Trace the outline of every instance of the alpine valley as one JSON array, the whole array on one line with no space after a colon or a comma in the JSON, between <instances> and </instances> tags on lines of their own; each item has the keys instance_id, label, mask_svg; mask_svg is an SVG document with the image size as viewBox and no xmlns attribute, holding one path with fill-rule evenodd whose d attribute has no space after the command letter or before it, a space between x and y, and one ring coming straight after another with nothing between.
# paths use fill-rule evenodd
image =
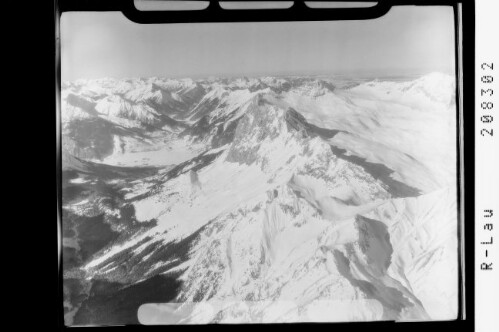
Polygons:
<instances>
[{"instance_id":1,"label":"alpine valley","mask_svg":"<svg viewBox=\"0 0 499 332\"><path fill-rule=\"evenodd\" d=\"M284 77L181 79L151 78L80 80L62 83L60 120L62 137L62 240L64 309L65 325L184 324L217 323L329 322L393 320L408 321L457 319L458 308L458 233L455 78L437 72L418 77L402 79L354 79L339 77Z\"/></svg>"}]
</instances>

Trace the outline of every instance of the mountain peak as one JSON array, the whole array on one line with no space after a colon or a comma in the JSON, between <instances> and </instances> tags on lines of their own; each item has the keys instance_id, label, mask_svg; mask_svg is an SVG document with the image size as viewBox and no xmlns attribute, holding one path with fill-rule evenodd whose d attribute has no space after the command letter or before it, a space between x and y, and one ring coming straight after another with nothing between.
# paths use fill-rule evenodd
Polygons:
<instances>
[{"instance_id":1,"label":"mountain peak","mask_svg":"<svg viewBox=\"0 0 499 332\"><path fill-rule=\"evenodd\" d=\"M260 150L265 141L274 141L278 136L288 134L287 130L285 118L286 111L276 105L271 104L259 95L255 97L254 102L248 106L246 113L239 122L237 126L233 142L226 160L230 162L236 162L250 164L256 160L257 156L257 151Z\"/></svg>"}]
</instances>

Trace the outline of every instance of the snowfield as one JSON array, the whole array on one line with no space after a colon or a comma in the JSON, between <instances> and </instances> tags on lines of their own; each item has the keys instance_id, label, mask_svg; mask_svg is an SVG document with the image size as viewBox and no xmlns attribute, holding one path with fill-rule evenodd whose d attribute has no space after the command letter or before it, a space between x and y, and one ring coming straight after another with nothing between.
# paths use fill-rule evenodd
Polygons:
<instances>
[{"instance_id":1,"label":"snowfield","mask_svg":"<svg viewBox=\"0 0 499 332\"><path fill-rule=\"evenodd\" d=\"M107 280L128 288L158 277L175 275L180 286L168 303L143 303L134 309L141 324L172 324L371 321L381 320L416 321L456 319L458 310L458 230L455 85L452 77L435 72L411 81L372 81L341 84L332 79L302 77L177 80L159 78L118 80L112 79L70 81L63 84L62 101L63 154L68 156L68 186L83 186L93 196L63 199L63 209L75 216L102 216L116 236L70 271L83 280Z\"/></svg>"}]
</instances>

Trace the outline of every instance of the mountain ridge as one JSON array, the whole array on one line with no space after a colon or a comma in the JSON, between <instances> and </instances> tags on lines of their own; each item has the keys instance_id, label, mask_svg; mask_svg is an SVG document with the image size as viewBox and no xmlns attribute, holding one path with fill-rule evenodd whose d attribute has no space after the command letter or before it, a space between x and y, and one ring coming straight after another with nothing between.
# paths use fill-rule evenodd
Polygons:
<instances>
[{"instance_id":1,"label":"mountain ridge","mask_svg":"<svg viewBox=\"0 0 499 332\"><path fill-rule=\"evenodd\" d=\"M133 307L141 323L150 324L153 313L163 322L178 314L184 322L261 322L415 320L454 319L457 314L457 249L457 216L455 171L449 162L455 155L452 78L437 73L408 82L343 82L330 79L268 77L201 80L144 79L83 81L64 85L62 96L63 176L70 200L63 197L63 209L71 213L65 223L79 230L88 211L97 211L118 238L98 247L72 268L70 276L80 275L79 286L67 292L81 295L81 302L72 302L69 316L81 324L87 309L107 297L105 293L82 291L98 282L119 283L130 291L159 278L175 276L176 291L169 304L146 304ZM86 248L85 232L66 231L65 241ZM99 317L101 323L119 323L118 317ZM98 182L100 191L88 190ZM446 276L447 285L438 275Z\"/></svg>"}]
</instances>

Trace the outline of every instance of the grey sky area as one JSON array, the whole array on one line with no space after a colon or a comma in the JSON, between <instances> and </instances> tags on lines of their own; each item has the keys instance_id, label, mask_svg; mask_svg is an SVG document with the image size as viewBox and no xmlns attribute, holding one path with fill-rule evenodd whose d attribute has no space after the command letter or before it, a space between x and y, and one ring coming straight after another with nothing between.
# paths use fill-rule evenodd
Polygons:
<instances>
[{"instance_id":1,"label":"grey sky area","mask_svg":"<svg viewBox=\"0 0 499 332\"><path fill-rule=\"evenodd\" d=\"M119 77L179 77L283 75L331 75L336 74L358 76L378 75L383 76L422 74L434 71L452 73L454 66L454 37L453 14L451 7L426 7L404 6L391 9L386 15L378 19L354 21L312 22L226 23L179 24L142 25L131 22L119 12L108 12L64 13L61 18L61 71L63 80L73 80L81 78Z\"/></svg>"}]
</instances>

